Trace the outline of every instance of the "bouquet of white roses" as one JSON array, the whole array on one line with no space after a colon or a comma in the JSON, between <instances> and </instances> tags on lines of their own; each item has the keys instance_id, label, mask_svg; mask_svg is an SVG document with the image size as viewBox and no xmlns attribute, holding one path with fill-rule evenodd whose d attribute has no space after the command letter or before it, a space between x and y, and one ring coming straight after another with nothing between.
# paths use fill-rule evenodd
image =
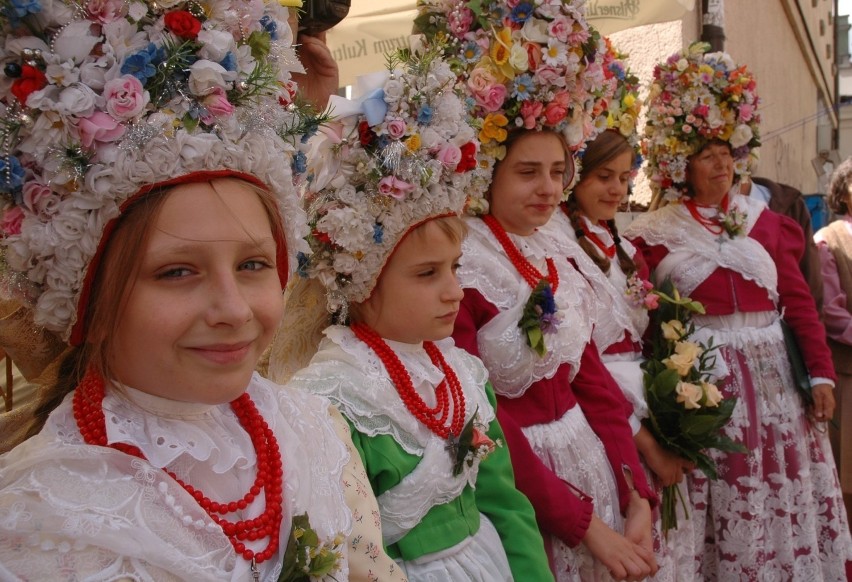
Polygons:
<instances>
[{"instance_id":1,"label":"bouquet of white roses","mask_svg":"<svg viewBox=\"0 0 852 582\"><path fill-rule=\"evenodd\" d=\"M652 353L643 365L645 393L649 414L644 423L663 447L690 461L712 479L717 477L714 461L705 453L710 448L726 451L744 451L743 447L721 433L721 429L729 420L736 404L736 398L725 398L714 383L710 371L714 366L716 357L712 337L706 344L690 340L696 330L691 314L705 312L702 304L680 295L670 280L666 279L659 289L653 291L659 298L659 306L653 317L654 328L657 332L651 344ZM676 507L679 498L687 515L688 510L676 484L663 488L661 512L663 532L677 527Z\"/></svg>"}]
</instances>

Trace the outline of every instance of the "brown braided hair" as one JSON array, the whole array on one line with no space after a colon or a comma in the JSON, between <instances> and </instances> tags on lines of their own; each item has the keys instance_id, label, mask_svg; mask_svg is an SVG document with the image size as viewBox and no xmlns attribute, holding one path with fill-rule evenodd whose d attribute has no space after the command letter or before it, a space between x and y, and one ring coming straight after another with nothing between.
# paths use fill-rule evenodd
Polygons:
<instances>
[{"instance_id":1,"label":"brown braided hair","mask_svg":"<svg viewBox=\"0 0 852 582\"><path fill-rule=\"evenodd\" d=\"M587 146L582 158L582 170L579 185L587 175L603 164L625 152L631 152L631 167L635 159L635 151L626 139L618 132L614 130L608 130L603 132ZM586 236L582 226L581 215L576 196L571 195L562 206L574 230L579 245L599 268L605 273L609 273L610 261ZM622 247L615 219L605 221L615 244L619 265L624 274L629 277L636 272L637 268L633 260Z\"/></svg>"}]
</instances>

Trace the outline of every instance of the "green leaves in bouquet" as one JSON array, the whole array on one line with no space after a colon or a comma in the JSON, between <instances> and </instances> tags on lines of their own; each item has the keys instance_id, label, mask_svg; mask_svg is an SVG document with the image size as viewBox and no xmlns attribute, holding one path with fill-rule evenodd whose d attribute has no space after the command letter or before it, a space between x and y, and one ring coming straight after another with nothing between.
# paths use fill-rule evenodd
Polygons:
<instances>
[{"instance_id":1,"label":"green leaves in bouquet","mask_svg":"<svg viewBox=\"0 0 852 582\"><path fill-rule=\"evenodd\" d=\"M309 516L305 513L294 517L284 556L282 570L277 582L309 582L313 579L322 578L327 576L336 581L332 574L339 569L342 556L340 546L343 540L341 535L339 540L335 539L331 544L322 542L316 532L311 526Z\"/></svg>"}]
</instances>

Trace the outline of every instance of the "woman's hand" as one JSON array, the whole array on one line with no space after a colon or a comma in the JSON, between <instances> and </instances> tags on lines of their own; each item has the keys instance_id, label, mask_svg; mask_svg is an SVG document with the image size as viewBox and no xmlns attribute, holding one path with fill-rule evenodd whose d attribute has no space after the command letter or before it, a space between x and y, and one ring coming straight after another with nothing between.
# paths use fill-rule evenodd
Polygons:
<instances>
[{"instance_id":1,"label":"woman's hand","mask_svg":"<svg viewBox=\"0 0 852 582\"><path fill-rule=\"evenodd\" d=\"M684 473L693 470L693 464L661 446L649 431L643 426L635 436L637 447L644 460L654 474L658 484L664 487L680 483L683 479Z\"/></svg>"},{"instance_id":2,"label":"woman's hand","mask_svg":"<svg viewBox=\"0 0 852 582\"><path fill-rule=\"evenodd\" d=\"M657 570L656 562L652 550L634 542L619 534L610 528L594 514L590 525L582 542L589 550L595 559L602 563L616 580L637 581L642 580Z\"/></svg>"},{"instance_id":3,"label":"woman's hand","mask_svg":"<svg viewBox=\"0 0 852 582\"><path fill-rule=\"evenodd\" d=\"M814 401L813 408L814 419L818 422L826 422L832 419L836 405L833 392L833 387L829 384L818 384L812 388L812 393Z\"/></svg>"}]
</instances>

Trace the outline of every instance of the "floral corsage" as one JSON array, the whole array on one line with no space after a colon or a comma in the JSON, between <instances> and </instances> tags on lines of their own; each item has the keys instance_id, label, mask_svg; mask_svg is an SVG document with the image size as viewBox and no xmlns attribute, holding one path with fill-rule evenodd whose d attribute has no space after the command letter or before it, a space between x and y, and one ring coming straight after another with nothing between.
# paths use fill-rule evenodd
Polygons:
<instances>
[{"instance_id":1,"label":"floral corsage","mask_svg":"<svg viewBox=\"0 0 852 582\"><path fill-rule=\"evenodd\" d=\"M487 426L479 420L478 410L466 424L458 438L451 434L449 446L454 453L453 477L461 474L465 466L472 467L486 458L499 446L503 446L500 441L495 442L486 434Z\"/></svg>"},{"instance_id":2,"label":"floral corsage","mask_svg":"<svg viewBox=\"0 0 852 582\"><path fill-rule=\"evenodd\" d=\"M305 513L293 517L293 523L284 556L282 571L277 582L308 582L322 578L326 576L331 576L340 570L343 553L344 534L338 534L331 540L323 541L311 526L309 516Z\"/></svg>"},{"instance_id":3,"label":"floral corsage","mask_svg":"<svg viewBox=\"0 0 852 582\"><path fill-rule=\"evenodd\" d=\"M651 292L653 289L653 284L636 273L633 273L627 280L625 292L629 304L635 308L644 308L650 310L656 309L659 304L659 295Z\"/></svg>"},{"instance_id":4,"label":"floral corsage","mask_svg":"<svg viewBox=\"0 0 852 582\"><path fill-rule=\"evenodd\" d=\"M719 224L731 239L744 234L748 217L747 213L736 208L733 208L728 211L719 213L718 218Z\"/></svg>"},{"instance_id":5,"label":"floral corsage","mask_svg":"<svg viewBox=\"0 0 852 582\"><path fill-rule=\"evenodd\" d=\"M558 325L561 321L555 301L551 284L547 279L541 279L532 292L524 308L523 313L518 325L526 334L527 344L540 356L544 356L547 352L544 338L545 334L555 333Z\"/></svg>"}]
</instances>

